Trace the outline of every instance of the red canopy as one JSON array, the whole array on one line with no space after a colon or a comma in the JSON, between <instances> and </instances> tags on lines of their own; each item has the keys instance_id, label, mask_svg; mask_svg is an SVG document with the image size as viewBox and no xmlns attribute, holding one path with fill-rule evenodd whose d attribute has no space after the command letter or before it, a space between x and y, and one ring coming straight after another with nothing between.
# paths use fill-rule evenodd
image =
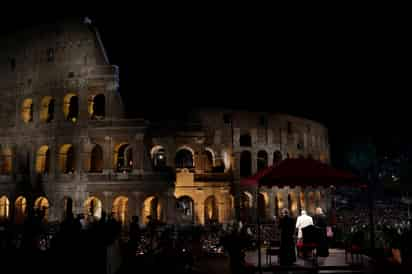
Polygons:
<instances>
[{"instance_id":1,"label":"red canopy","mask_svg":"<svg viewBox=\"0 0 412 274\"><path fill-rule=\"evenodd\" d=\"M275 166L271 166L264 169L252 176L241 180L241 185L257 185L269 187L276 186L282 187L286 185L291 187L298 186L322 186L327 187L341 185L354 185L363 187L367 184L362 184L361 179L349 172L341 171L319 161L311 159L285 159Z\"/></svg>"}]
</instances>

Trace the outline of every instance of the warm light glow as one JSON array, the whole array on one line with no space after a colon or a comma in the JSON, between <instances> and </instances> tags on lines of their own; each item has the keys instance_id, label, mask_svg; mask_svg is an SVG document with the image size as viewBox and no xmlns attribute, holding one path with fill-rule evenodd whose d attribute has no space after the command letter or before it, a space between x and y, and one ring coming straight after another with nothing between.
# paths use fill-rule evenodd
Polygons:
<instances>
[{"instance_id":1,"label":"warm light glow","mask_svg":"<svg viewBox=\"0 0 412 274\"><path fill-rule=\"evenodd\" d=\"M33 120L33 103L32 99L29 98L24 100L22 106L22 120L26 123L32 122Z\"/></svg>"},{"instance_id":2,"label":"warm light glow","mask_svg":"<svg viewBox=\"0 0 412 274\"><path fill-rule=\"evenodd\" d=\"M68 120L72 121L74 124L77 120L78 110L78 105L76 106L74 105L76 101L76 98L78 101L78 98L76 94L72 93L68 93L64 98L63 103L63 111L65 119Z\"/></svg>"},{"instance_id":3,"label":"warm light glow","mask_svg":"<svg viewBox=\"0 0 412 274\"><path fill-rule=\"evenodd\" d=\"M161 206L159 202L157 197L153 196L150 196L144 200L142 211L142 221L143 225L148 223L148 218L146 217L150 216L154 219L156 220L160 220L161 212Z\"/></svg>"},{"instance_id":4,"label":"warm light glow","mask_svg":"<svg viewBox=\"0 0 412 274\"><path fill-rule=\"evenodd\" d=\"M49 160L50 162L49 156L50 158L49 151L49 147L46 145L44 145L40 147L37 153L36 160L36 172L40 174L41 174L45 173L49 171Z\"/></svg>"},{"instance_id":5,"label":"warm light glow","mask_svg":"<svg viewBox=\"0 0 412 274\"><path fill-rule=\"evenodd\" d=\"M97 198L93 196L91 197L90 197L85 201L84 206L85 216L90 216L90 215L96 218L96 219L100 219L101 218L102 210L102 205L101 201Z\"/></svg>"},{"instance_id":6,"label":"warm light glow","mask_svg":"<svg viewBox=\"0 0 412 274\"><path fill-rule=\"evenodd\" d=\"M66 173L72 173L74 170L74 163L75 165L73 146L70 144L65 144L60 147L59 156L59 167L61 172Z\"/></svg>"},{"instance_id":7,"label":"warm light glow","mask_svg":"<svg viewBox=\"0 0 412 274\"><path fill-rule=\"evenodd\" d=\"M15 204L15 222L19 224L23 223L24 220L26 215L27 199L22 196L20 196L16 199Z\"/></svg>"},{"instance_id":8,"label":"warm light glow","mask_svg":"<svg viewBox=\"0 0 412 274\"><path fill-rule=\"evenodd\" d=\"M40 121L43 122L50 122L52 119L53 121L54 102L53 98L50 96L46 96L41 100L40 113Z\"/></svg>"},{"instance_id":9,"label":"warm light glow","mask_svg":"<svg viewBox=\"0 0 412 274\"><path fill-rule=\"evenodd\" d=\"M1 171L0 169L1 174L9 175L12 171L12 150L9 148L3 148L1 151L0 157Z\"/></svg>"},{"instance_id":10,"label":"warm light glow","mask_svg":"<svg viewBox=\"0 0 412 274\"><path fill-rule=\"evenodd\" d=\"M8 219L9 217L9 201L7 197L6 196L2 196L0 199L0 220L4 219Z\"/></svg>"},{"instance_id":11,"label":"warm light glow","mask_svg":"<svg viewBox=\"0 0 412 274\"><path fill-rule=\"evenodd\" d=\"M44 213L44 220L46 220L48 219L48 215L49 203L47 199L48 198L42 197L38 197L35 202L34 205L34 209L43 211Z\"/></svg>"},{"instance_id":12,"label":"warm light glow","mask_svg":"<svg viewBox=\"0 0 412 274\"><path fill-rule=\"evenodd\" d=\"M126 225L127 223L128 200L128 198L124 196L120 196L116 198L113 203L112 213L114 214L114 218L118 221L123 225Z\"/></svg>"}]
</instances>

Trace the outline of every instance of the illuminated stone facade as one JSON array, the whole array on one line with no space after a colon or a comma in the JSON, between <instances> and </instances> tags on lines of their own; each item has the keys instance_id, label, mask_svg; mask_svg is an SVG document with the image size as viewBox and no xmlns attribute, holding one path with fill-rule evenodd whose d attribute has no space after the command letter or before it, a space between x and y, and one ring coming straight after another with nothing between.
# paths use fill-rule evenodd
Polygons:
<instances>
[{"instance_id":1,"label":"illuminated stone facade","mask_svg":"<svg viewBox=\"0 0 412 274\"><path fill-rule=\"evenodd\" d=\"M0 54L0 217L22 222L29 209L43 208L49 221L60 220L69 212L91 214L99 218L102 212L112 212L116 218L126 224L133 215L138 215L142 223L146 223L148 215L167 223L199 223L228 222L238 216L243 219L253 221L253 211L259 200L264 206L261 215L267 220L282 207L290 207L295 214L298 208L305 207L311 212L316 204L328 210L329 190L304 188L263 189L256 200L256 189L239 187L240 178L254 173L259 169L286 157L312 157L328 163L330 158L327 128L316 122L283 114L236 111L225 109L198 109L190 114L191 119L173 127L169 123L159 124L142 119L125 119L119 92L118 68L110 64L97 31L92 25L73 20L54 25L37 27L2 39Z\"/></svg>"}]
</instances>

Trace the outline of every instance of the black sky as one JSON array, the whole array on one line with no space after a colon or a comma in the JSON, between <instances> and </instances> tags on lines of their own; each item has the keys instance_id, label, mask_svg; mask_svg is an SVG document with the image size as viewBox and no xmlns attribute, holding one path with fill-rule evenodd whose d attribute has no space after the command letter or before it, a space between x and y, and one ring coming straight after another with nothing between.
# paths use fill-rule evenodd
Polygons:
<instances>
[{"instance_id":1,"label":"black sky","mask_svg":"<svg viewBox=\"0 0 412 274\"><path fill-rule=\"evenodd\" d=\"M410 78L410 43L406 34L401 27L386 21L366 21L362 25L348 16L333 20L333 14L326 21L314 17L308 20L297 20L290 18L282 20L269 16L251 15L247 13L237 14L193 13L189 14L172 13L167 16L155 13L145 16L117 13L108 14L95 11L87 14L99 29L111 62L120 66L120 90L130 114L151 116L166 116L185 111L188 107L205 106L234 107L261 111L278 111L301 115L321 121L329 127L333 141L343 143L350 137L360 135L370 135L384 143L388 140L402 138L408 141L409 123L411 112L409 94L411 89ZM31 16L10 24L9 20L1 24L3 31L13 31L19 25L28 25L40 22L52 22L60 16L46 17Z\"/></svg>"}]
</instances>

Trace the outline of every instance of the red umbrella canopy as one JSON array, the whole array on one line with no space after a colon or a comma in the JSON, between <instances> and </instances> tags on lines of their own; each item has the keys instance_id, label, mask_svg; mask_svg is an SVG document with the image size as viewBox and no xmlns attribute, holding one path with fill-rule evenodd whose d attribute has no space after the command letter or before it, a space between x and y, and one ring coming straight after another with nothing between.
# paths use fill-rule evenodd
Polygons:
<instances>
[{"instance_id":1,"label":"red umbrella canopy","mask_svg":"<svg viewBox=\"0 0 412 274\"><path fill-rule=\"evenodd\" d=\"M286 159L277 164L279 165L269 167L260 171L254 175L241 181L241 185L257 185L269 187L276 186L282 186L287 185L292 187L295 186L322 186L327 187L341 185L348 185L363 186L360 178L351 173L339 170L332 167L319 161L311 159Z\"/></svg>"}]
</instances>

